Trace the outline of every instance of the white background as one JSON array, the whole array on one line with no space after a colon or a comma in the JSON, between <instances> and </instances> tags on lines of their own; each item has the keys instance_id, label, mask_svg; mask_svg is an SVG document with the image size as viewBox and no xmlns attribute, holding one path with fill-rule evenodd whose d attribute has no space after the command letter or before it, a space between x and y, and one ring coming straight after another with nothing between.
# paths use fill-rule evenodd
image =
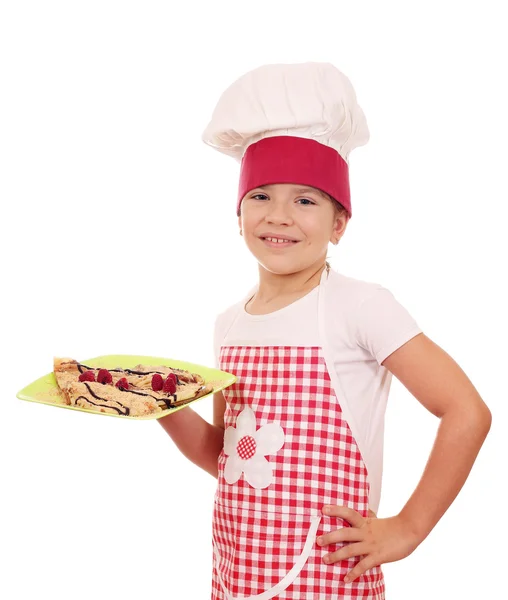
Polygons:
<instances>
[{"instance_id":1,"label":"white background","mask_svg":"<svg viewBox=\"0 0 508 600\"><path fill-rule=\"evenodd\" d=\"M331 266L347 275L384 284L410 311L428 336L448 351L463 368L493 412L493 426L462 492L431 534L408 559L384 566L388 600L500 597L505 589L506 485L506 314L507 121L506 60L508 50L502 2L262 2L177 3L144 1L30 2L4 1L0 10L0 185L2 236L2 293L1 542L3 553L0 596L8 600L204 599L209 597L211 570L211 512L215 480L182 457L156 421L138 422L97 416L16 400L18 390L52 369L53 355L83 359L114 353L155 355L213 365L212 332L215 317L256 283L257 266L238 233L235 211L238 164L204 145L199 138L223 89L242 73L266 62L332 61L350 77L371 129L370 144L351 152L350 169L354 216L339 247L330 247ZM413 493L431 448L438 423L394 378L387 415L384 484L379 517L395 515ZM211 420L212 400L197 402L194 409Z\"/></svg>"}]
</instances>

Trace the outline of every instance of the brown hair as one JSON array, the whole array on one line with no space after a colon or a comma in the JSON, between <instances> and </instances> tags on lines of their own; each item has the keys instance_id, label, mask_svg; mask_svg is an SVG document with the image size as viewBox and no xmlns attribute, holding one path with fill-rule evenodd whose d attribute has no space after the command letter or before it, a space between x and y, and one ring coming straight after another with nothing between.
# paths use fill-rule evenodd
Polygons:
<instances>
[{"instance_id":1,"label":"brown hair","mask_svg":"<svg viewBox=\"0 0 508 600\"><path fill-rule=\"evenodd\" d=\"M331 202L333 206L335 211L337 214L341 214L345 213L348 214L348 212L345 207L325 192L321 190L318 191Z\"/></svg>"}]
</instances>

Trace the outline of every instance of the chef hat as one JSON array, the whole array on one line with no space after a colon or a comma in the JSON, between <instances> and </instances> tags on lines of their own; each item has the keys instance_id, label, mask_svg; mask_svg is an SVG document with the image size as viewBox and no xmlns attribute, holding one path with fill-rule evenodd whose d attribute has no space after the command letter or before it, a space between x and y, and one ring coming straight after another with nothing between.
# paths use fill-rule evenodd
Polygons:
<instances>
[{"instance_id":1,"label":"chef hat","mask_svg":"<svg viewBox=\"0 0 508 600\"><path fill-rule=\"evenodd\" d=\"M241 201L247 192L259 186L277 183L295 183L319 188L337 201L352 215L349 184L348 155L356 147L366 144L369 139L369 132L364 113L358 104L355 92L349 79L332 64L309 62L301 64L272 64L262 66L244 74L224 91L202 136L204 142L241 163L237 208L239 214Z\"/></svg>"}]
</instances>

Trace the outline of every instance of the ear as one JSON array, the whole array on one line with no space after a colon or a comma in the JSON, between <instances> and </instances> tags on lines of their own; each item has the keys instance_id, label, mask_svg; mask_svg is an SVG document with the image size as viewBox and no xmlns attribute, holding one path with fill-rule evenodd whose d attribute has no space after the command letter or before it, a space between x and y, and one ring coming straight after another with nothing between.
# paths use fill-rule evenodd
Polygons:
<instances>
[{"instance_id":1,"label":"ear","mask_svg":"<svg viewBox=\"0 0 508 600\"><path fill-rule=\"evenodd\" d=\"M349 220L349 215L344 211L335 215L334 225L330 239L331 243L337 244L341 238L344 234Z\"/></svg>"}]
</instances>

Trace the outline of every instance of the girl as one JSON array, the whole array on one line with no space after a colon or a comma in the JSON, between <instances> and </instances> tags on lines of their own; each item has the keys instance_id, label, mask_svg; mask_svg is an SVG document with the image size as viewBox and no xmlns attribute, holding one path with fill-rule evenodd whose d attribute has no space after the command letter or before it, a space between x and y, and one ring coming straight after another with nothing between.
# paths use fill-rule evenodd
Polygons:
<instances>
[{"instance_id":1,"label":"girl","mask_svg":"<svg viewBox=\"0 0 508 600\"><path fill-rule=\"evenodd\" d=\"M331 64L310 63L293 65L267 65L244 75L224 92L202 137L207 144L242 161L237 209L240 232L259 265L259 284L216 319L215 348L218 367L237 376L237 382L214 397L214 425L207 423L189 407L159 421L185 455L218 479L213 518L213 600L280 599L321 600L363 598L381 600L386 596L381 564L406 558L426 538L461 489L490 427L490 412L465 374L450 356L428 338L408 312L385 287L338 274L326 261L328 243L338 244L351 217L347 156L352 149L367 142L370 133L350 81ZM398 515L376 519L381 490L383 420L392 374L441 422L429 462L416 490Z\"/></svg>"}]
</instances>

